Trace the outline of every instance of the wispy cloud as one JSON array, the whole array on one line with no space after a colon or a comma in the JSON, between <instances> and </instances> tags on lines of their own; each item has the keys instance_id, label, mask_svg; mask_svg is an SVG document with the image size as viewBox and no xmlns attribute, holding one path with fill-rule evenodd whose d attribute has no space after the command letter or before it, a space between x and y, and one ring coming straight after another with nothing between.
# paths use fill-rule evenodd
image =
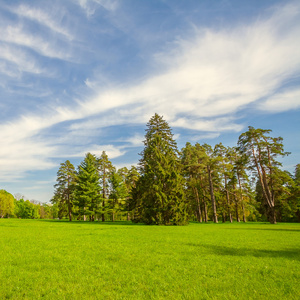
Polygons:
<instances>
[{"instance_id":1,"label":"wispy cloud","mask_svg":"<svg viewBox=\"0 0 300 300\"><path fill-rule=\"evenodd\" d=\"M78 3L80 6L86 13L88 17L92 16L95 12L97 8L101 7L107 10L108 11L115 11L118 7L119 0L75 0L75 3Z\"/></svg>"},{"instance_id":2,"label":"wispy cloud","mask_svg":"<svg viewBox=\"0 0 300 300\"><path fill-rule=\"evenodd\" d=\"M27 72L35 74L40 74L46 71L38 65L39 64L33 56L18 48L14 47L10 45L0 45L1 50L0 53L0 59L1 59L9 63L6 64L6 68L1 69L1 71L13 77L19 76L22 72Z\"/></svg>"},{"instance_id":3,"label":"wispy cloud","mask_svg":"<svg viewBox=\"0 0 300 300\"><path fill-rule=\"evenodd\" d=\"M55 16L51 15L48 13L40 9L30 7L23 4L19 6L11 9L11 11L18 15L18 16L27 18L36 22L50 29L52 32L57 33L61 35L69 40L73 40L75 36L71 33L69 29L63 26L61 20L64 16L64 15L60 9L60 11L56 10L55 12Z\"/></svg>"},{"instance_id":4,"label":"wispy cloud","mask_svg":"<svg viewBox=\"0 0 300 300\"><path fill-rule=\"evenodd\" d=\"M6 42L30 48L41 55L51 58L56 58L65 60L69 60L71 57L67 50L62 48L57 45L55 40L52 41L52 43L47 39L38 35L34 35L23 27L22 25L17 25L15 26L10 25L6 26L3 26L0 30L2 32L0 37L0 41Z\"/></svg>"},{"instance_id":5,"label":"wispy cloud","mask_svg":"<svg viewBox=\"0 0 300 300\"><path fill-rule=\"evenodd\" d=\"M260 109L265 111L274 112L281 112L300 108L300 89L298 88L293 88L293 89L278 93L269 97L266 101L260 103L258 107Z\"/></svg>"}]
</instances>

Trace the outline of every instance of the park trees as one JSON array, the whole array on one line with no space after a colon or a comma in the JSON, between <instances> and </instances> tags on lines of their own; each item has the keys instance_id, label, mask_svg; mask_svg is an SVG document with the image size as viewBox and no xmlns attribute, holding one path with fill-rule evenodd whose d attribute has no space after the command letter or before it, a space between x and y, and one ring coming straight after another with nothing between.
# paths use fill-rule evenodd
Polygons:
<instances>
[{"instance_id":1,"label":"park trees","mask_svg":"<svg viewBox=\"0 0 300 300\"><path fill-rule=\"evenodd\" d=\"M101 192L99 184L99 174L97 168L97 161L95 155L87 153L84 159L78 167L77 175L77 179L75 191L75 197L74 202L77 206L79 215L83 217L85 221L88 215L90 221L94 221L99 208L100 201L101 197L100 192Z\"/></svg>"},{"instance_id":2,"label":"park trees","mask_svg":"<svg viewBox=\"0 0 300 300\"><path fill-rule=\"evenodd\" d=\"M274 138L269 136L270 131L272 130L256 129L250 126L247 132L241 134L238 141L239 150L247 155L250 159L248 165L251 170L256 172L261 186L263 197L266 203L268 220L275 225L276 221L276 213L275 209L276 193L276 182L280 174L277 167L281 165L277 158L279 156L283 156L287 154L283 148L282 137Z\"/></svg>"},{"instance_id":3,"label":"park trees","mask_svg":"<svg viewBox=\"0 0 300 300\"><path fill-rule=\"evenodd\" d=\"M123 205L127 198L128 194L124 179L122 175L122 172L118 172L112 171L109 178L109 182L111 186L111 189L109 197L109 209L111 210L112 216L112 220L114 223L115 219L115 215L116 211L121 210Z\"/></svg>"},{"instance_id":4,"label":"park trees","mask_svg":"<svg viewBox=\"0 0 300 300\"><path fill-rule=\"evenodd\" d=\"M105 151L103 151L101 155L97 160L97 167L99 174L100 183L102 198L102 204L101 211L102 209L101 217L103 222L105 221L106 203L107 199L109 195L109 179L112 172L115 171L114 168Z\"/></svg>"},{"instance_id":5,"label":"park trees","mask_svg":"<svg viewBox=\"0 0 300 300\"><path fill-rule=\"evenodd\" d=\"M14 199L13 195L2 189L1 191L0 189L0 218L3 218L8 216L12 216L14 212Z\"/></svg>"},{"instance_id":6,"label":"park trees","mask_svg":"<svg viewBox=\"0 0 300 300\"><path fill-rule=\"evenodd\" d=\"M64 161L66 162L60 164L60 167L57 173L57 182L54 187L55 187L55 191L53 199L53 202L57 202L60 208L60 211L67 210L69 221L72 221L72 210L76 176L75 167L71 164L69 160Z\"/></svg>"},{"instance_id":7,"label":"park trees","mask_svg":"<svg viewBox=\"0 0 300 300\"><path fill-rule=\"evenodd\" d=\"M138 198L137 203L140 214L141 220L147 224L163 224L167 225L171 224L182 225L188 223L187 205L184 190L184 180L181 174L181 167L178 155L177 145L173 137L171 129L166 121L160 115L156 114L148 121L144 143L145 147L141 154L140 165L140 171L141 175L133 192L133 196Z\"/></svg>"}]
</instances>

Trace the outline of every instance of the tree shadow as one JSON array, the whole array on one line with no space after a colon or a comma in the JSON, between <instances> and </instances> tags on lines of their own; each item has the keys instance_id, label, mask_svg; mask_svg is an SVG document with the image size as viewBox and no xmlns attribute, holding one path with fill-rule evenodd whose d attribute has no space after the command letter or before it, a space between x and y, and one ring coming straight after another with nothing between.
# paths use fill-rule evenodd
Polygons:
<instances>
[{"instance_id":1,"label":"tree shadow","mask_svg":"<svg viewBox=\"0 0 300 300\"><path fill-rule=\"evenodd\" d=\"M60 224L80 225L95 226L146 226L145 224L141 223L134 223L130 221L114 221L116 222L108 221L103 222L101 221L96 221L92 222L88 221L80 221L76 220L72 221L71 222L67 220L47 219L39 219L40 222L46 222Z\"/></svg>"},{"instance_id":2,"label":"tree shadow","mask_svg":"<svg viewBox=\"0 0 300 300\"><path fill-rule=\"evenodd\" d=\"M261 258L265 257L280 258L284 258L292 260L296 260L300 261L300 246L299 248L295 248L283 250L283 249L279 250L263 249L254 249L242 247L243 248L238 248L226 246L210 245L206 245L196 244L190 243L189 246L199 247L203 248L207 248L210 251L218 255L229 256L249 256Z\"/></svg>"},{"instance_id":3,"label":"tree shadow","mask_svg":"<svg viewBox=\"0 0 300 300\"><path fill-rule=\"evenodd\" d=\"M227 228L225 229L232 230L249 230L258 231L256 230L263 231L283 231L296 232L300 232L300 227L299 229L297 228L294 229L290 228L277 228L273 227L275 228Z\"/></svg>"}]
</instances>

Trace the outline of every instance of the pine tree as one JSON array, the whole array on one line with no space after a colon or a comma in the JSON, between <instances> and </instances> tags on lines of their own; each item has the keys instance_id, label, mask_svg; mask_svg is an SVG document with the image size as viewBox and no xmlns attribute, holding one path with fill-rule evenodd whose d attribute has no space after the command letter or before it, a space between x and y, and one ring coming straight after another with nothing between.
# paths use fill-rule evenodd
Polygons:
<instances>
[{"instance_id":1,"label":"pine tree","mask_svg":"<svg viewBox=\"0 0 300 300\"><path fill-rule=\"evenodd\" d=\"M63 211L66 211L70 222L72 219L72 209L73 203L72 205L73 200L75 185L75 169L68 159L65 163L61 163L60 167L57 173L57 184L55 184L55 194L53 198L53 202L58 204L60 208L60 215L63 215Z\"/></svg>"},{"instance_id":2,"label":"pine tree","mask_svg":"<svg viewBox=\"0 0 300 300\"><path fill-rule=\"evenodd\" d=\"M282 165L276 160L277 156L283 156L289 154L283 151L282 137L274 138L270 137L269 134L271 130L256 129L250 126L247 132L240 135L238 142L239 150L250 157L249 164L250 168L257 173L261 186L264 199L268 209L267 213L269 222L275 224L276 222L276 213L275 209L276 199L276 182L280 173L278 167Z\"/></svg>"},{"instance_id":3,"label":"pine tree","mask_svg":"<svg viewBox=\"0 0 300 300\"><path fill-rule=\"evenodd\" d=\"M115 214L116 212L121 210L122 209L122 205L125 201L128 194L124 179L122 175L122 172L117 172L113 171L110 175L109 182L111 186L111 189L109 197L109 207L112 213L112 220L114 223L115 219Z\"/></svg>"},{"instance_id":4,"label":"pine tree","mask_svg":"<svg viewBox=\"0 0 300 300\"><path fill-rule=\"evenodd\" d=\"M159 115L157 113L148 121L144 143L145 147L141 154L140 167L141 176L138 180L134 195L139 198L137 202L138 209L140 213L141 220L147 224L182 225L188 222L187 204L184 191L184 180L180 173L181 167L178 156L178 151L177 146L170 128L167 122Z\"/></svg>"},{"instance_id":5,"label":"pine tree","mask_svg":"<svg viewBox=\"0 0 300 300\"><path fill-rule=\"evenodd\" d=\"M78 168L77 177L77 183L75 192L76 198L75 203L78 207L78 211L80 215L84 217L84 221L88 214L90 221L94 221L99 208L101 196L100 193L101 192L99 184L99 174L98 174L96 157L90 153L87 153L85 159L81 163Z\"/></svg>"},{"instance_id":6,"label":"pine tree","mask_svg":"<svg viewBox=\"0 0 300 300\"><path fill-rule=\"evenodd\" d=\"M100 178L100 182L102 197L102 212L101 216L102 218L102 222L105 222L106 202L109 195L109 178L111 173L115 170L105 151L103 151L100 157L97 161L97 166Z\"/></svg>"}]
</instances>

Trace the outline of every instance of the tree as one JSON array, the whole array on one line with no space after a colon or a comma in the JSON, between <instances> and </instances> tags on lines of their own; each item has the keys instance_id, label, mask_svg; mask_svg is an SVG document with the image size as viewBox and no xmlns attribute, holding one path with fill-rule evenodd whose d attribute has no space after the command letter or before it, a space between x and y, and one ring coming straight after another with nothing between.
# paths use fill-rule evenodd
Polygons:
<instances>
[{"instance_id":1,"label":"tree","mask_svg":"<svg viewBox=\"0 0 300 300\"><path fill-rule=\"evenodd\" d=\"M74 166L70 162L68 159L65 163L61 163L60 167L57 173L57 184L55 184L55 197L52 199L58 201L59 204L62 210L65 205L68 215L69 221L72 221L72 210L73 200L75 185L75 178L76 174Z\"/></svg>"},{"instance_id":2,"label":"tree","mask_svg":"<svg viewBox=\"0 0 300 300\"><path fill-rule=\"evenodd\" d=\"M214 180L218 180L219 178L218 179L219 164L220 158L215 150L213 150L211 146L207 144L203 144L203 146L202 146L205 150L206 154L203 159L204 163L206 166L209 184L209 186L211 201L213 220L214 223L218 223L218 219L216 202L214 188Z\"/></svg>"},{"instance_id":3,"label":"tree","mask_svg":"<svg viewBox=\"0 0 300 300\"><path fill-rule=\"evenodd\" d=\"M3 218L8 216L12 216L14 212L14 199L13 195L2 189L1 191L0 189L0 217Z\"/></svg>"},{"instance_id":4,"label":"tree","mask_svg":"<svg viewBox=\"0 0 300 300\"><path fill-rule=\"evenodd\" d=\"M16 206L15 213L18 218L27 219L36 219L40 218L39 211L39 206L32 203L28 200L21 199L18 201L16 201Z\"/></svg>"},{"instance_id":5,"label":"tree","mask_svg":"<svg viewBox=\"0 0 300 300\"><path fill-rule=\"evenodd\" d=\"M109 207L112 211L112 220L114 223L115 217L115 215L116 211L120 210L122 205L121 201L123 201L124 202L128 194L125 183L121 174L118 172L113 171L110 176L109 180L111 187L111 189L109 197Z\"/></svg>"},{"instance_id":6,"label":"tree","mask_svg":"<svg viewBox=\"0 0 300 300\"><path fill-rule=\"evenodd\" d=\"M256 171L259 179L264 199L266 202L267 210L267 214L269 222L275 224L276 222L276 213L275 209L276 197L276 193L275 182L279 172L277 172L278 168L281 164L276 160L277 157L286 155L289 153L284 152L283 148L282 137L274 138L269 136L270 130L256 129L250 126L247 132L241 134L238 141L239 150L250 157L249 164L248 164L252 171Z\"/></svg>"},{"instance_id":7,"label":"tree","mask_svg":"<svg viewBox=\"0 0 300 300\"><path fill-rule=\"evenodd\" d=\"M87 216L88 214L90 222L95 220L95 216L98 212L101 198L100 192L101 192L99 184L99 176L97 168L97 161L95 156L90 153L87 153L85 158L78 167L77 176L77 182L75 192L75 198L74 202L78 207L78 212L81 217L82 215L85 221Z\"/></svg>"},{"instance_id":8,"label":"tree","mask_svg":"<svg viewBox=\"0 0 300 300\"><path fill-rule=\"evenodd\" d=\"M141 176L137 182L137 186L134 190L133 194L137 201L137 207L140 212L141 220L147 224L182 225L188 222L187 204L184 191L184 180L181 174L181 165L178 156L178 150L171 129L166 121L160 115L156 114L148 121L144 143L145 147L141 154L140 167Z\"/></svg>"},{"instance_id":9,"label":"tree","mask_svg":"<svg viewBox=\"0 0 300 300\"><path fill-rule=\"evenodd\" d=\"M109 180L108 182L111 173L114 169L114 168L105 151L103 151L100 157L97 161L97 166L100 178L100 184L102 192L102 222L106 221L105 220L106 200L109 195Z\"/></svg>"},{"instance_id":10,"label":"tree","mask_svg":"<svg viewBox=\"0 0 300 300\"><path fill-rule=\"evenodd\" d=\"M215 146L215 150L216 154L220 157L220 175L222 176L223 182L223 193L225 193L226 199L225 210L223 216L223 222L225 222L226 221L225 212L227 212L227 215L229 219L229 220L231 224L233 220L232 218L231 209L230 192L229 185L228 183L233 166L230 161L229 156L230 149L225 147L222 143L220 143Z\"/></svg>"}]
</instances>

